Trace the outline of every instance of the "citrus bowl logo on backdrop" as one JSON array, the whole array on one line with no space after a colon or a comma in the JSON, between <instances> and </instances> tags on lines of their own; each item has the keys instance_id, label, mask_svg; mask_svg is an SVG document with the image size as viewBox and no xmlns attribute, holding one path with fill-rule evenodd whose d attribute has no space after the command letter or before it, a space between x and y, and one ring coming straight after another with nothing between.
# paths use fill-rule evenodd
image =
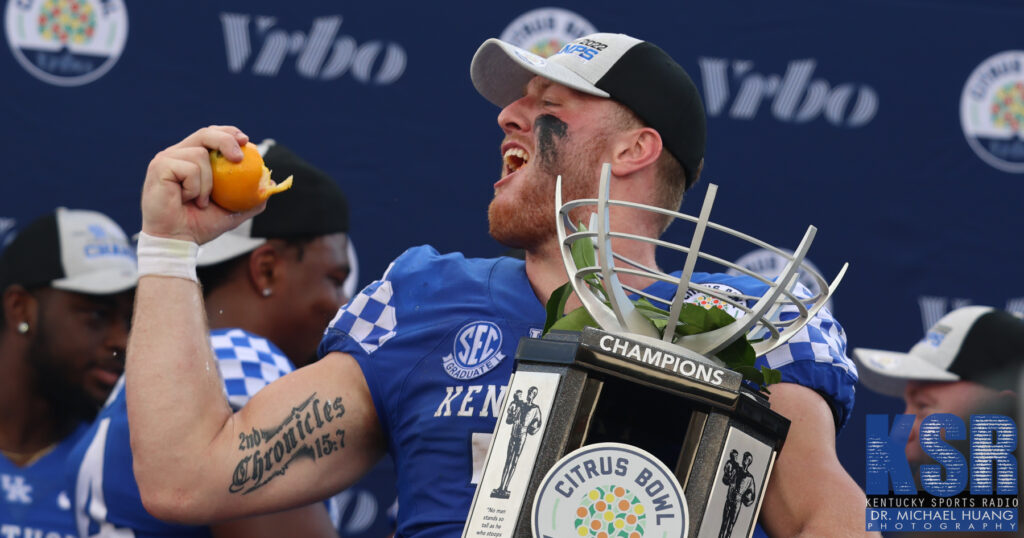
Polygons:
<instances>
[{"instance_id":1,"label":"citrus bowl logo on backdrop","mask_svg":"<svg viewBox=\"0 0 1024 538\"><path fill-rule=\"evenodd\" d=\"M128 18L122 0L8 0L5 16L5 33L12 53L25 70L42 81L59 86L75 86L87 84L101 77L113 67L123 51L128 36Z\"/></svg>"},{"instance_id":2,"label":"citrus bowl logo on backdrop","mask_svg":"<svg viewBox=\"0 0 1024 538\"><path fill-rule=\"evenodd\" d=\"M745 254L735 261L735 265L771 279L777 278L785 268L789 259L777 253L764 249L757 249ZM802 270L798 270L797 281L808 289L813 296L822 292L820 285L815 279ZM817 274L823 274L813 262L805 258L802 263ZM731 268L727 270L727 274L737 276L744 274L740 270ZM826 301L825 307L832 312L833 304L831 298ZM790 255L793 251L788 251Z\"/></svg>"},{"instance_id":3,"label":"citrus bowl logo on backdrop","mask_svg":"<svg viewBox=\"0 0 1024 538\"><path fill-rule=\"evenodd\" d=\"M677 480L664 464L647 452L634 446L616 443L597 443L574 451L555 464L542 481L534 501L532 516L533 535L539 538L572 536L638 538L645 537L684 537L688 529L688 512L685 497Z\"/></svg>"},{"instance_id":4,"label":"citrus bowl logo on backdrop","mask_svg":"<svg viewBox=\"0 0 1024 538\"><path fill-rule=\"evenodd\" d=\"M1024 51L1003 51L988 58L975 69L967 80L961 96L960 107L961 125L969 145L982 160L1000 170L1013 173L1024 173L1024 103Z\"/></svg>"},{"instance_id":5,"label":"citrus bowl logo on backdrop","mask_svg":"<svg viewBox=\"0 0 1024 538\"><path fill-rule=\"evenodd\" d=\"M591 23L581 16L569 10L558 8L539 8L527 12L514 19L500 35L500 39L545 58L557 52L568 42L597 31Z\"/></svg>"}]
</instances>

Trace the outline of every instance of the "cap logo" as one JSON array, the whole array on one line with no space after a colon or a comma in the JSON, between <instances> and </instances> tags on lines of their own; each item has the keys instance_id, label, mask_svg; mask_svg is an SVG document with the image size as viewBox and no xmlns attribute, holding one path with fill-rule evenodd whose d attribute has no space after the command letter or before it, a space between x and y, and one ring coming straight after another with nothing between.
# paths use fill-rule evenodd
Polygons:
<instances>
[{"instance_id":1,"label":"cap logo","mask_svg":"<svg viewBox=\"0 0 1024 538\"><path fill-rule=\"evenodd\" d=\"M939 347L951 329L945 326L935 326L924 336L924 341L934 347Z\"/></svg>"},{"instance_id":2,"label":"cap logo","mask_svg":"<svg viewBox=\"0 0 1024 538\"><path fill-rule=\"evenodd\" d=\"M891 370L897 367L899 363L896 357L885 355L867 355L864 359L880 369L885 370Z\"/></svg>"},{"instance_id":3,"label":"cap logo","mask_svg":"<svg viewBox=\"0 0 1024 538\"><path fill-rule=\"evenodd\" d=\"M588 38L583 38L575 41L575 43L589 47L590 47L598 51L604 51L608 46L607 44Z\"/></svg>"},{"instance_id":4,"label":"cap logo","mask_svg":"<svg viewBox=\"0 0 1024 538\"><path fill-rule=\"evenodd\" d=\"M97 224L88 225L87 229L92 237L86 241L83 251L84 256L89 259L106 256L122 256L130 259L134 259L134 254L128 244L119 238L108 233L105 228Z\"/></svg>"},{"instance_id":5,"label":"cap logo","mask_svg":"<svg viewBox=\"0 0 1024 538\"><path fill-rule=\"evenodd\" d=\"M589 39L581 39L565 45L557 54L563 54L574 55L585 61L593 60L602 50L607 49L607 44L602 43Z\"/></svg>"}]
</instances>

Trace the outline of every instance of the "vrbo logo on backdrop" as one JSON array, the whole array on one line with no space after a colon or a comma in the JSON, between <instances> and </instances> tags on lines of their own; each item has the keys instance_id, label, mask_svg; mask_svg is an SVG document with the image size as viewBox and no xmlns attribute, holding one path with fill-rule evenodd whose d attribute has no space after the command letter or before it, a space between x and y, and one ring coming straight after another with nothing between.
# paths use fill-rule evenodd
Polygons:
<instances>
[{"instance_id":1,"label":"vrbo logo on backdrop","mask_svg":"<svg viewBox=\"0 0 1024 538\"><path fill-rule=\"evenodd\" d=\"M17 222L16 219L8 217L0 217L0 253L2 253L6 246L14 239L15 235L13 232Z\"/></svg>"},{"instance_id":2,"label":"vrbo logo on backdrop","mask_svg":"<svg viewBox=\"0 0 1024 538\"><path fill-rule=\"evenodd\" d=\"M944 316L951 311L957 309L975 304L972 299L964 298L937 296L919 296L918 300L921 311L923 327L925 333ZM1012 297L1006 299L1003 309L1020 317L1024 317L1024 297Z\"/></svg>"},{"instance_id":3,"label":"vrbo logo on backdrop","mask_svg":"<svg viewBox=\"0 0 1024 538\"><path fill-rule=\"evenodd\" d=\"M853 128L865 126L875 117L878 109L878 96L874 89L864 84L842 83L834 86L822 78L812 78L816 64L815 59L794 60L789 62L784 75L772 74L766 75L755 72L753 62L748 60L731 60L719 58L698 58L708 114L713 117L725 114L734 119L749 120L756 116L762 105L769 102L772 115L783 122L806 123L821 117L833 125Z\"/></svg>"},{"instance_id":4,"label":"vrbo logo on backdrop","mask_svg":"<svg viewBox=\"0 0 1024 538\"><path fill-rule=\"evenodd\" d=\"M366 84L386 85L397 81L404 72L406 64L406 51L397 43L372 40L359 44L351 35L338 35L343 20L340 15L319 17L314 20L308 33L279 27L276 18L271 16L252 16L245 14L221 13L220 17L223 29L229 70L234 74L249 70L253 75L273 77L277 76L286 59L293 57L296 72L302 77L320 80L335 80L348 73L357 81Z\"/></svg>"}]
</instances>

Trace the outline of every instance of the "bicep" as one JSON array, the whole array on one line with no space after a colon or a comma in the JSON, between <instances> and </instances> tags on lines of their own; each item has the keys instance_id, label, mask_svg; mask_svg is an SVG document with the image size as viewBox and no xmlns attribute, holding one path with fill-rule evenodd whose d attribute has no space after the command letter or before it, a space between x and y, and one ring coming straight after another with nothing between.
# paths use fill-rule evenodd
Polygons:
<instances>
[{"instance_id":1,"label":"bicep","mask_svg":"<svg viewBox=\"0 0 1024 538\"><path fill-rule=\"evenodd\" d=\"M359 366L351 356L335 352L321 360L275 381L256 394L241 410L229 419L211 445L207 461L203 463L205 480L214 493L210 509L216 519L254 513L260 513L303 505L329 496L353 483L377 461L384 451L383 437L367 384Z\"/></svg>"},{"instance_id":2,"label":"bicep","mask_svg":"<svg viewBox=\"0 0 1024 538\"><path fill-rule=\"evenodd\" d=\"M828 530L827 534L836 536L863 535L865 496L859 487L840 464L835 449L835 429L832 412L824 398L811 389L791 383L771 385L770 407L791 421L789 433L772 471L761 513L761 523L771 536L795 536L801 533Z\"/></svg>"}]
</instances>

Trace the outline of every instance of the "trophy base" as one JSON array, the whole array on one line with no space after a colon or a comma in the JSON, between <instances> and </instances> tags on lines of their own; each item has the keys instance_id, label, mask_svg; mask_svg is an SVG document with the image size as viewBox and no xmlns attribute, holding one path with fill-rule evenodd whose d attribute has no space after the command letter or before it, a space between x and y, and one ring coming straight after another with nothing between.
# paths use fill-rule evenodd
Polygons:
<instances>
[{"instance_id":1,"label":"trophy base","mask_svg":"<svg viewBox=\"0 0 1024 538\"><path fill-rule=\"evenodd\" d=\"M511 379L499 419L462 538L531 538L536 530L538 536L566 536L602 526L602 521L587 520L587 503L596 497L580 498L592 478L596 489L618 486L611 490L634 496L620 499L613 508L625 510L619 504L640 502L649 512L644 529L662 528L672 536L691 538L717 538L730 524L736 536L749 536L755 525L772 466L788 432L789 421L771 410L765 397L742 386L739 373L651 348L625 338L587 327L582 333L552 333L541 339L522 339L516 357L516 370ZM584 458L545 483L547 473L566 457ZM545 491L561 502L549 505L539 499L543 481ZM509 455L514 453L511 482L503 479ZM744 487L742 503L730 502L730 492ZM662 467L672 480L655 480L654 468ZM642 451L635 467L625 450ZM614 445L616 453L586 456ZM672 502L670 481L679 493L679 502ZM576 457L570 455L588 446L594 449ZM682 520L682 531L670 526Z\"/></svg>"}]
</instances>

